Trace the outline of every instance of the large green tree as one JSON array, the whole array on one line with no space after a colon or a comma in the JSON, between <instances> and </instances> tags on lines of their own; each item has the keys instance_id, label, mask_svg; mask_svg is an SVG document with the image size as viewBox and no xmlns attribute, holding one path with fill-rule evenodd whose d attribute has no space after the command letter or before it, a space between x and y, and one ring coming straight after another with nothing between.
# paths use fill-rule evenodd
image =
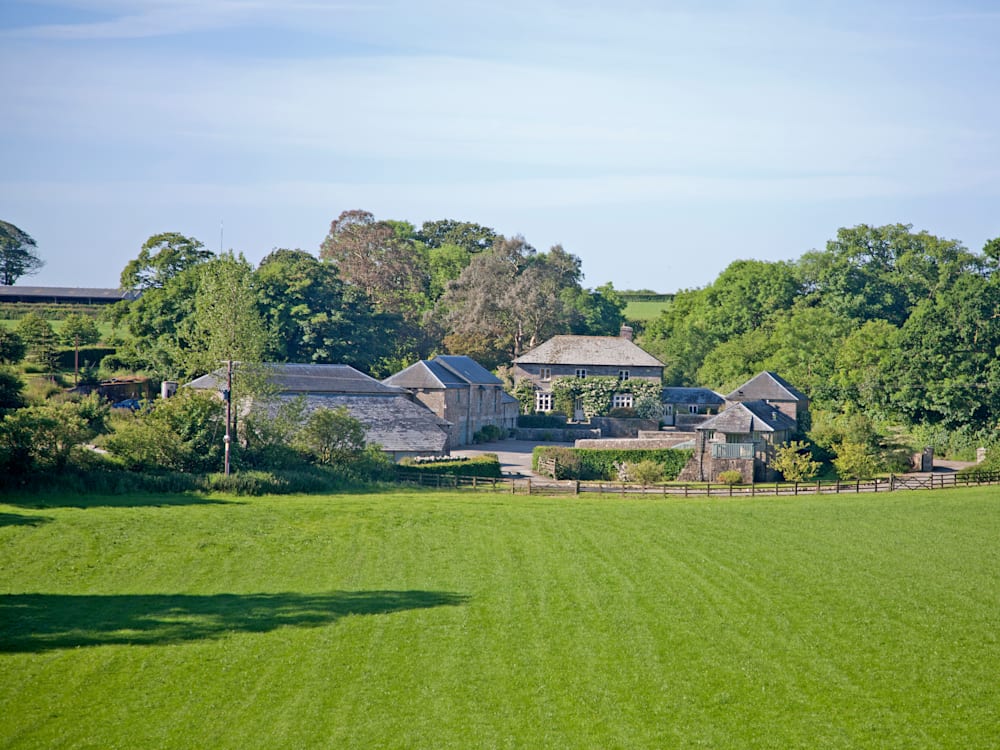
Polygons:
<instances>
[{"instance_id":1,"label":"large green tree","mask_svg":"<svg viewBox=\"0 0 1000 750\"><path fill-rule=\"evenodd\" d=\"M185 236L175 232L155 234L147 239L140 250L139 255L125 266L120 277L120 285L122 289L146 290L152 288L162 288L184 271L213 257L213 253L205 249L201 242L194 238Z\"/></svg>"},{"instance_id":2,"label":"large green tree","mask_svg":"<svg viewBox=\"0 0 1000 750\"><path fill-rule=\"evenodd\" d=\"M263 318L268 335L265 353L268 360L296 362L345 363L369 372L375 362L392 354L396 321L392 316L376 313L367 297L359 289L345 285L339 277L337 267L301 250L277 249L263 259L255 273L258 308Z\"/></svg>"},{"instance_id":3,"label":"large green tree","mask_svg":"<svg viewBox=\"0 0 1000 750\"><path fill-rule=\"evenodd\" d=\"M12 285L23 276L36 274L44 265L44 261L36 254L36 242L31 236L11 223L0 220L0 285Z\"/></svg>"}]
</instances>

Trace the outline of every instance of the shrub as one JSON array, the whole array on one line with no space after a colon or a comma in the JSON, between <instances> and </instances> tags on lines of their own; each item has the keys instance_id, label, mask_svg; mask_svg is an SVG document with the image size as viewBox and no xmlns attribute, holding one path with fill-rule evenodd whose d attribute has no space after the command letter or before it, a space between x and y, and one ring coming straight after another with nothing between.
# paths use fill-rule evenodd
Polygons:
<instances>
[{"instance_id":1,"label":"shrub","mask_svg":"<svg viewBox=\"0 0 1000 750\"><path fill-rule=\"evenodd\" d=\"M502 439L506 436L506 430L496 425L489 424L484 426L474 434L473 439L474 443L491 442Z\"/></svg>"},{"instance_id":2,"label":"shrub","mask_svg":"<svg viewBox=\"0 0 1000 750\"><path fill-rule=\"evenodd\" d=\"M820 463L812 459L811 455L807 452L808 447L803 441L792 441L776 448L774 460L772 464L773 468L781 473L786 481L797 482L808 480L816 476L820 468Z\"/></svg>"},{"instance_id":3,"label":"shrub","mask_svg":"<svg viewBox=\"0 0 1000 750\"><path fill-rule=\"evenodd\" d=\"M842 442L835 445L836 455L833 462L838 474L841 478L858 479L867 479L884 470L884 463L878 454L873 451L868 445L861 443Z\"/></svg>"},{"instance_id":4,"label":"shrub","mask_svg":"<svg viewBox=\"0 0 1000 750\"><path fill-rule=\"evenodd\" d=\"M299 436L301 446L323 464L346 468L348 463L360 457L365 448L365 428L363 424L351 416L346 408L342 406L334 409L318 409L310 414Z\"/></svg>"},{"instance_id":5,"label":"shrub","mask_svg":"<svg viewBox=\"0 0 1000 750\"><path fill-rule=\"evenodd\" d=\"M560 446L555 446L545 450L545 459L550 460L554 460L555 464L554 479L575 479L579 477L580 473L580 460L579 456L574 449Z\"/></svg>"},{"instance_id":6,"label":"shrub","mask_svg":"<svg viewBox=\"0 0 1000 750\"><path fill-rule=\"evenodd\" d=\"M492 453L487 453L473 458L452 458L430 462L422 462L417 459L408 458L401 461L398 468L402 471L433 475L455 475L486 478L498 478L502 476L501 467L498 456Z\"/></svg>"},{"instance_id":7,"label":"shrub","mask_svg":"<svg viewBox=\"0 0 1000 750\"><path fill-rule=\"evenodd\" d=\"M618 469L616 465L637 463L647 459L655 462L663 468L663 480L670 481L677 478L692 454L692 450L676 449L642 449L620 450L588 449L566 448L554 446L537 446L534 453L533 462L536 468L540 460L546 458L553 450L570 450L579 460L579 474L572 478L586 480L609 480L614 481L618 479Z\"/></svg>"},{"instance_id":8,"label":"shrub","mask_svg":"<svg viewBox=\"0 0 1000 750\"><path fill-rule=\"evenodd\" d=\"M717 482L730 485L741 484L743 480L741 472L734 470L721 471L717 478Z\"/></svg>"},{"instance_id":9,"label":"shrub","mask_svg":"<svg viewBox=\"0 0 1000 750\"><path fill-rule=\"evenodd\" d=\"M657 462L650 459L646 459L630 465L629 469L633 480L643 485L650 485L662 482L664 470L662 465Z\"/></svg>"},{"instance_id":10,"label":"shrub","mask_svg":"<svg viewBox=\"0 0 1000 750\"><path fill-rule=\"evenodd\" d=\"M537 414L519 415L517 423L519 427L528 429L533 428L560 428L565 427L567 419L564 414L552 413L550 414Z\"/></svg>"}]
</instances>

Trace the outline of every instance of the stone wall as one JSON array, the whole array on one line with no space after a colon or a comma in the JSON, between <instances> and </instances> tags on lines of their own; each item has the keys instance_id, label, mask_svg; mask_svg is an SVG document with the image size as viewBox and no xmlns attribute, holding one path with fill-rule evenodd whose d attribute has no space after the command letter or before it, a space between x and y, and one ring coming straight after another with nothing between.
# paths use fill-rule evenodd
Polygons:
<instances>
[{"instance_id":1,"label":"stone wall","mask_svg":"<svg viewBox=\"0 0 1000 750\"><path fill-rule=\"evenodd\" d=\"M681 434L673 436L661 433L662 437L616 438L578 439L575 444L576 448L611 450L648 450L671 449L677 445L692 439Z\"/></svg>"}]
</instances>

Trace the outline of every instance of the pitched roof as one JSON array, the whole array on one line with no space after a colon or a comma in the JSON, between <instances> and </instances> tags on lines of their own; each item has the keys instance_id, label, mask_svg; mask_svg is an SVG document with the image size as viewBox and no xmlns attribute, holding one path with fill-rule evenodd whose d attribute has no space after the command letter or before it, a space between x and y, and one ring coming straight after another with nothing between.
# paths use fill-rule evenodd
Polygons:
<instances>
[{"instance_id":1,"label":"pitched roof","mask_svg":"<svg viewBox=\"0 0 1000 750\"><path fill-rule=\"evenodd\" d=\"M133 290L102 288L64 287L22 286L0 286L0 299L11 301L55 301L59 300L93 302L113 302L136 299L140 294Z\"/></svg>"},{"instance_id":2,"label":"pitched roof","mask_svg":"<svg viewBox=\"0 0 1000 750\"><path fill-rule=\"evenodd\" d=\"M350 395L332 394L320 395L310 394L305 397L305 412L310 413L318 409L345 407L349 414L366 426L366 443L380 445L384 451L433 454L444 451L448 442L448 430L450 423L438 417L424 406L413 402L403 395Z\"/></svg>"},{"instance_id":3,"label":"pitched roof","mask_svg":"<svg viewBox=\"0 0 1000 750\"><path fill-rule=\"evenodd\" d=\"M726 396L727 400L736 401L768 400L777 401L808 401L807 397L774 372L765 371L754 377Z\"/></svg>"},{"instance_id":4,"label":"pitched roof","mask_svg":"<svg viewBox=\"0 0 1000 750\"><path fill-rule=\"evenodd\" d=\"M263 365L269 380L282 393L300 393L371 394L394 395L402 393L400 389L385 385L348 365L331 364L268 363ZM187 383L192 388L217 390L221 388L226 379L225 371L221 368Z\"/></svg>"},{"instance_id":5,"label":"pitched roof","mask_svg":"<svg viewBox=\"0 0 1000 750\"><path fill-rule=\"evenodd\" d=\"M422 360L382 381L384 385L411 389L416 388L436 389L445 388L466 388L470 385L502 386L503 382L471 358L463 355L439 355L430 360Z\"/></svg>"},{"instance_id":6,"label":"pitched roof","mask_svg":"<svg viewBox=\"0 0 1000 750\"><path fill-rule=\"evenodd\" d=\"M722 396L708 388L696 387L666 387L662 389L661 398L662 403L706 405L710 406L721 405L725 402Z\"/></svg>"},{"instance_id":7,"label":"pitched roof","mask_svg":"<svg viewBox=\"0 0 1000 750\"><path fill-rule=\"evenodd\" d=\"M467 383L477 385L502 385L502 381L473 359L464 355L438 355L429 361L433 364L439 364L464 379Z\"/></svg>"},{"instance_id":8,"label":"pitched roof","mask_svg":"<svg viewBox=\"0 0 1000 750\"><path fill-rule=\"evenodd\" d=\"M620 337L557 335L513 360L519 364L536 364L614 366L632 366L663 367L663 363L627 339Z\"/></svg>"},{"instance_id":9,"label":"pitched roof","mask_svg":"<svg viewBox=\"0 0 1000 750\"><path fill-rule=\"evenodd\" d=\"M698 425L695 429L701 431L708 430L726 434L748 434L754 432L771 432L787 430L794 431L797 427L795 420L763 401L746 401L734 403L719 414Z\"/></svg>"}]
</instances>

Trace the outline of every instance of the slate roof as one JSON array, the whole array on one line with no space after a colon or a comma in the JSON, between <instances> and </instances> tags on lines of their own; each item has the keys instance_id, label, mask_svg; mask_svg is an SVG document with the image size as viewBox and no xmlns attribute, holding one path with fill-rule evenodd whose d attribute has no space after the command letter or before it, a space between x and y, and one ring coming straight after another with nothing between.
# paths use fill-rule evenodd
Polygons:
<instances>
[{"instance_id":1,"label":"slate roof","mask_svg":"<svg viewBox=\"0 0 1000 750\"><path fill-rule=\"evenodd\" d=\"M697 387L664 387L661 394L661 402L671 404L694 404L708 406L720 406L726 402L721 395L707 388Z\"/></svg>"},{"instance_id":2,"label":"slate roof","mask_svg":"<svg viewBox=\"0 0 1000 750\"><path fill-rule=\"evenodd\" d=\"M774 372L766 371L754 377L726 396L726 400L737 401L769 400L776 401L808 401L807 397Z\"/></svg>"},{"instance_id":3,"label":"slate roof","mask_svg":"<svg viewBox=\"0 0 1000 750\"><path fill-rule=\"evenodd\" d=\"M346 394L396 395L402 393L401 389L385 385L348 365L332 364L268 363L263 366L269 372L269 380L283 393L308 394L321 394L325 393ZM219 390L226 381L226 373L222 367L213 372L200 377L187 384L189 388Z\"/></svg>"},{"instance_id":4,"label":"slate roof","mask_svg":"<svg viewBox=\"0 0 1000 750\"><path fill-rule=\"evenodd\" d=\"M627 339L620 337L557 335L531 350L513 360L516 364L565 365L624 366L663 367L663 363Z\"/></svg>"},{"instance_id":5,"label":"slate roof","mask_svg":"<svg viewBox=\"0 0 1000 750\"><path fill-rule=\"evenodd\" d=\"M422 360L382 381L384 385L412 389L466 388L470 385L485 385L502 387L502 382L495 376L470 357L462 355L439 355L430 360Z\"/></svg>"},{"instance_id":6,"label":"slate roof","mask_svg":"<svg viewBox=\"0 0 1000 750\"><path fill-rule=\"evenodd\" d=\"M698 425L695 429L699 431L713 431L725 434L748 434L754 432L794 431L797 427L795 420L763 401L746 401L734 403L719 414Z\"/></svg>"},{"instance_id":7,"label":"slate roof","mask_svg":"<svg viewBox=\"0 0 1000 750\"><path fill-rule=\"evenodd\" d=\"M427 408L402 395L350 395L328 394L326 395L305 395L305 410L307 414L318 409L334 409L345 406L349 414L366 426L366 443L380 445L384 451L398 453L434 454L443 452L447 446L449 422L438 417Z\"/></svg>"},{"instance_id":8,"label":"slate roof","mask_svg":"<svg viewBox=\"0 0 1000 750\"><path fill-rule=\"evenodd\" d=\"M108 303L138 298L139 293L133 290L124 291L120 289L98 288L64 287L22 286L15 285L11 286L0 286L0 301L51 302L65 301Z\"/></svg>"}]
</instances>

